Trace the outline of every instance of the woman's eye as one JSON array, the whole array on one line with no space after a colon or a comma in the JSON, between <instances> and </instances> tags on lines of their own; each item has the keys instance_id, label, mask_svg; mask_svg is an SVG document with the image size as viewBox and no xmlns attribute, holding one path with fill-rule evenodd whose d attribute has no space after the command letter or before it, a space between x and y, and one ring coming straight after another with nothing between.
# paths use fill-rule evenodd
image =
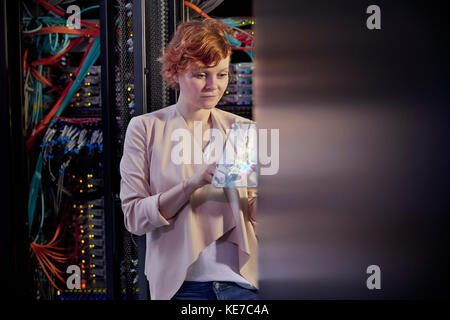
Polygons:
<instances>
[{"instance_id":1,"label":"woman's eye","mask_svg":"<svg viewBox=\"0 0 450 320\"><path fill-rule=\"evenodd\" d=\"M203 78L207 76L204 74L196 74L197 79L198 78Z\"/></svg>"},{"instance_id":2,"label":"woman's eye","mask_svg":"<svg viewBox=\"0 0 450 320\"><path fill-rule=\"evenodd\" d=\"M228 76L228 73L221 73L223 74L219 74L220 79L221 78L225 78L224 77Z\"/></svg>"}]
</instances>

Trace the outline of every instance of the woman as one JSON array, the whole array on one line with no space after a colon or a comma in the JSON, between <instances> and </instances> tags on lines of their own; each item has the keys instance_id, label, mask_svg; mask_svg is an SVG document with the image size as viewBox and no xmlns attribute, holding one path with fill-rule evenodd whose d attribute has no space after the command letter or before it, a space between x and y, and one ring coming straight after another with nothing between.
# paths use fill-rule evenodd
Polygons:
<instances>
[{"instance_id":1,"label":"woman","mask_svg":"<svg viewBox=\"0 0 450 320\"><path fill-rule=\"evenodd\" d=\"M216 168L214 164L173 161L173 151L179 142L173 140L175 130L185 129L190 135L194 150L206 156L208 140L202 141L193 133L199 128L204 134L210 129L220 133L225 142L226 132L234 122L249 120L215 108L227 87L231 49L218 22L207 20L186 22L180 25L160 60L162 64L162 73L168 85L181 92L176 104L156 111L132 118L127 129L120 169L122 179L120 194L126 229L135 235L147 234L147 247L145 269L150 285L151 299L258 299L257 260L257 241L255 231L256 190L250 188L228 189L216 188L210 184Z\"/></svg>"}]
</instances>

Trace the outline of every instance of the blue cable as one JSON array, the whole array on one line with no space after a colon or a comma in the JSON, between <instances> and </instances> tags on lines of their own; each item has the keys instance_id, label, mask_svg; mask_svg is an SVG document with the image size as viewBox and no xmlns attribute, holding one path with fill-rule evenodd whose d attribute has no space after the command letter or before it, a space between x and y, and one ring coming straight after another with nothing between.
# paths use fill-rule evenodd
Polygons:
<instances>
[{"instance_id":1,"label":"blue cable","mask_svg":"<svg viewBox=\"0 0 450 320\"><path fill-rule=\"evenodd\" d=\"M98 8L101 6L99 5L95 5L84 9L80 11L80 14L87 11L93 9Z\"/></svg>"},{"instance_id":2,"label":"blue cable","mask_svg":"<svg viewBox=\"0 0 450 320\"><path fill-rule=\"evenodd\" d=\"M31 232L32 225L34 220L35 210L38 194L42 189L42 151L38 158L32 180L31 184L29 197L28 204L28 220L29 232ZM43 221L43 216L42 219Z\"/></svg>"},{"instance_id":3,"label":"blue cable","mask_svg":"<svg viewBox=\"0 0 450 320\"><path fill-rule=\"evenodd\" d=\"M28 216L29 230L30 234L35 214L37 197L39 192L41 192L42 212L42 216L41 225L35 238L35 240L38 238L44 218L44 200L42 190L42 150L37 161L31 184L28 205ZM88 72L96 61L100 55L100 38L96 36L93 46L87 55L78 75L74 81L69 91L55 115L60 116L70 101ZM53 118L49 125L50 128L58 119Z\"/></svg>"}]
</instances>

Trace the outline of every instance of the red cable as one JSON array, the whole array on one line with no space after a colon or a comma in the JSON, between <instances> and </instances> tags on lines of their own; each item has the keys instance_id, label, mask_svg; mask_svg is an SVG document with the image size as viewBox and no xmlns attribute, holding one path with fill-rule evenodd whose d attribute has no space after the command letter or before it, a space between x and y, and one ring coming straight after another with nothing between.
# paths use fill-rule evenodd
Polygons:
<instances>
[{"instance_id":1,"label":"red cable","mask_svg":"<svg viewBox=\"0 0 450 320\"><path fill-rule=\"evenodd\" d=\"M88 54L90 51L94 43L94 41L91 41L88 46L84 55L78 68L75 73L75 77L77 77L81 69L81 67L84 63Z\"/></svg>"},{"instance_id":2,"label":"red cable","mask_svg":"<svg viewBox=\"0 0 450 320\"><path fill-rule=\"evenodd\" d=\"M53 107L50 111L38 125L36 125L31 136L27 139L26 144L26 148L28 152L34 144L39 134L47 125L51 119L52 117L57 111L70 89L74 81L72 80L71 80L64 90L59 98Z\"/></svg>"},{"instance_id":3,"label":"red cable","mask_svg":"<svg viewBox=\"0 0 450 320\"><path fill-rule=\"evenodd\" d=\"M61 289L57 286L48 273L47 269L48 267L49 268L51 269L45 262L44 263L40 252L31 242L31 247L33 250L38 261L47 277L50 282L56 289L61 291ZM46 269L46 265L47 267Z\"/></svg>"},{"instance_id":4,"label":"red cable","mask_svg":"<svg viewBox=\"0 0 450 320\"><path fill-rule=\"evenodd\" d=\"M47 254L42 254L41 257L42 259L46 264L55 276L57 276L63 283L64 281L65 280L61 277L62 271L59 270L49 259L46 255Z\"/></svg>"},{"instance_id":5,"label":"red cable","mask_svg":"<svg viewBox=\"0 0 450 320\"><path fill-rule=\"evenodd\" d=\"M71 40L69 46L68 44L67 48L54 55L38 60L31 62L31 66L44 65L48 65L56 63L68 52L73 48L79 44L85 39L83 38L76 38L72 40Z\"/></svg>"},{"instance_id":6,"label":"red cable","mask_svg":"<svg viewBox=\"0 0 450 320\"><path fill-rule=\"evenodd\" d=\"M66 27L57 26L54 26L50 27L43 27L38 30L38 31L27 33L23 33L24 36L32 36L44 34L55 33L70 34L81 35L89 37L96 37L100 35L100 31L98 29L96 30L89 30L73 29Z\"/></svg>"},{"instance_id":7,"label":"red cable","mask_svg":"<svg viewBox=\"0 0 450 320\"><path fill-rule=\"evenodd\" d=\"M57 8L43 0L37 0L37 2L47 9L53 12L62 17L65 17L66 13ZM90 22L87 22L78 18L74 17L74 19L77 23L78 22L84 26L91 29L98 29L98 24Z\"/></svg>"},{"instance_id":8,"label":"red cable","mask_svg":"<svg viewBox=\"0 0 450 320\"><path fill-rule=\"evenodd\" d=\"M41 74L34 68L31 68L31 74L39 81L55 90L56 92L61 93L61 89L60 89L56 87L46 78Z\"/></svg>"},{"instance_id":9,"label":"red cable","mask_svg":"<svg viewBox=\"0 0 450 320\"><path fill-rule=\"evenodd\" d=\"M77 118L67 118L63 117L55 116L56 119L72 123L82 124L85 123L96 123L102 120L100 119L102 118L85 118L81 119Z\"/></svg>"},{"instance_id":10,"label":"red cable","mask_svg":"<svg viewBox=\"0 0 450 320\"><path fill-rule=\"evenodd\" d=\"M23 68L24 72L27 70L28 66L27 62L28 56L28 48L27 48L24 53L23 60Z\"/></svg>"},{"instance_id":11,"label":"red cable","mask_svg":"<svg viewBox=\"0 0 450 320\"><path fill-rule=\"evenodd\" d=\"M231 48L235 50L254 50L254 47L236 47L232 46Z\"/></svg>"},{"instance_id":12,"label":"red cable","mask_svg":"<svg viewBox=\"0 0 450 320\"><path fill-rule=\"evenodd\" d=\"M49 112L39 124L33 131L32 135L27 139L26 144L26 149L29 151L34 144L41 131L43 131L56 113L67 95L74 82L75 81L71 80L64 90L61 95L52 108ZM79 73L84 62L94 43L92 40L89 44L84 56L75 74L77 77Z\"/></svg>"},{"instance_id":13,"label":"red cable","mask_svg":"<svg viewBox=\"0 0 450 320\"><path fill-rule=\"evenodd\" d=\"M211 19L212 18L208 15L198 7L195 5L187 1L184 1L184 5L185 5L191 8L201 15L202 16L207 19Z\"/></svg>"},{"instance_id":14,"label":"red cable","mask_svg":"<svg viewBox=\"0 0 450 320\"><path fill-rule=\"evenodd\" d=\"M215 20L208 15L198 7L195 5L187 1L184 1L184 5L185 5L191 8L201 15L202 16L207 19L211 19ZM252 50L255 48L251 47L236 47L232 46L231 48L237 50ZM228 29L229 27L225 25L221 24L223 29ZM242 41L232 35L229 35L236 39L240 41Z\"/></svg>"}]
</instances>

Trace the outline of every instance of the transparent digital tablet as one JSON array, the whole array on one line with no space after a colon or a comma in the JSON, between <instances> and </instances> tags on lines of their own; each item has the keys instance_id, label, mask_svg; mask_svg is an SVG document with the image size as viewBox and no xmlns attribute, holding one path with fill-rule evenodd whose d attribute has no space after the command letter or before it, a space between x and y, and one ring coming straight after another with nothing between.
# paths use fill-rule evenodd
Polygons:
<instances>
[{"instance_id":1,"label":"transparent digital tablet","mask_svg":"<svg viewBox=\"0 0 450 320\"><path fill-rule=\"evenodd\" d=\"M257 144L257 127L255 122L235 122L232 126L228 133L227 138L223 152L219 162L218 162L212 182L213 186L220 188L257 187L258 179Z\"/></svg>"}]
</instances>

